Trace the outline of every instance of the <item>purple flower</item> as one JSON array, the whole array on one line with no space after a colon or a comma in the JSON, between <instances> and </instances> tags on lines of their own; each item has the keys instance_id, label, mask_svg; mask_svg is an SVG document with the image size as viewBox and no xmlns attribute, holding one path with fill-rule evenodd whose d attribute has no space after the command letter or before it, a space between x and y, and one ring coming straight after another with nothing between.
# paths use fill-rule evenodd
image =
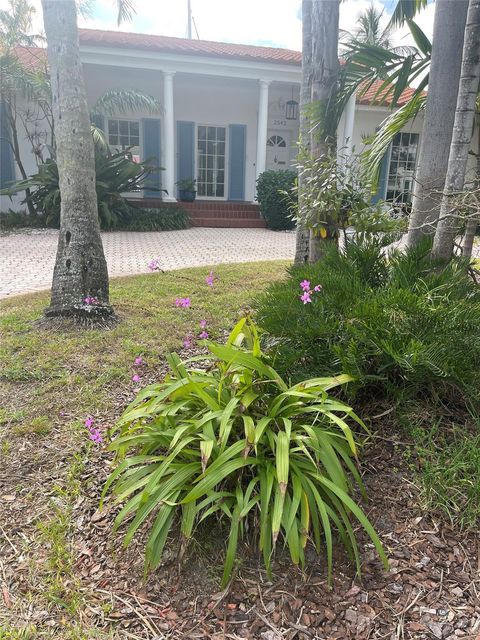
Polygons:
<instances>
[{"instance_id":1,"label":"purple flower","mask_svg":"<svg viewBox=\"0 0 480 640\"><path fill-rule=\"evenodd\" d=\"M193 345L193 336L190 334L188 334L185 338L183 342L183 345L185 349L191 349Z\"/></svg>"},{"instance_id":2,"label":"purple flower","mask_svg":"<svg viewBox=\"0 0 480 640\"><path fill-rule=\"evenodd\" d=\"M209 335L208 332L204 331L202 331L199 335L199 339L207 339Z\"/></svg>"},{"instance_id":3,"label":"purple flower","mask_svg":"<svg viewBox=\"0 0 480 640\"><path fill-rule=\"evenodd\" d=\"M214 279L215 279L213 271L212 270L206 278L206 284L209 286L213 287L214 285Z\"/></svg>"},{"instance_id":4,"label":"purple flower","mask_svg":"<svg viewBox=\"0 0 480 640\"><path fill-rule=\"evenodd\" d=\"M90 430L94 422L94 420L91 416L87 418L84 423L86 428Z\"/></svg>"},{"instance_id":5,"label":"purple flower","mask_svg":"<svg viewBox=\"0 0 480 640\"><path fill-rule=\"evenodd\" d=\"M191 302L190 298L186 297L188 298L176 298L175 302L175 306L177 307L188 308L191 306Z\"/></svg>"},{"instance_id":6,"label":"purple flower","mask_svg":"<svg viewBox=\"0 0 480 640\"><path fill-rule=\"evenodd\" d=\"M203 319L204 320L201 320L199 324L201 329L205 329L207 325L207 320Z\"/></svg>"},{"instance_id":7,"label":"purple flower","mask_svg":"<svg viewBox=\"0 0 480 640\"><path fill-rule=\"evenodd\" d=\"M316 292L320 292L322 288L322 285L318 284L314 287L314 291Z\"/></svg>"},{"instance_id":8,"label":"purple flower","mask_svg":"<svg viewBox=\"0 0 480 640\"><path fill-rule=\"evenodd\" d=\"M309 291L310 289L310 281L306 280L302 280L304 281L300 282L300 287L301 287L303 291Z\"/></svg>"},{"instance_id":9,"label":"purple flower","mask_svg":"<svg viewBox=\"0 0 480 640\"><path fill-rule=\"evenodd\" d=\"M141 356L139 356L135 358L134 362L134 366L139 366L143 364L143 360Z\"/></svg>"},{"instance_id":10,"label":"purple flower","mask_svg":"<svg viewBox=\"0 0 480 640\"><path fill-rule=\"evenodd\" d=\"M132 376L132 381L136 383L140 382L140 376L137 374L136 374Z\"/></svg>"},{"instance_id":11,"label":"purple flower","mask_svg":"<svg viewBox=\"0 0 480 640\"><path fill-rule=\"evenodd\" d=\"M102 442L104 440L103 439L99 430L97 429L91 429L89 435L89 439L98 444Z\"/></svg>"},{"instance_id":12,"label":"purple flower","mask_svg":"<svg viewBox=\"0 0 480 640\"><path fill-rule=\"evenodd\" d=\"M84 298L84 303L88 305L94 305L99 303L98 298L92 296L88 296Z\"/></svg>"},{"instance_id":13,"label":"purple flower","mask_svg":"<svg viewBox=\"0 0 480 640\"><path fill-rule=\"evenodd\" d=\"M305 291L300 297L300 299L303 303L304 304L310 303L312 302L309 291Z\"/></svg>"},{"instance_id":14,"label":"purple flower","mask_svg":"<svg viewBox=\"0 0 480 640\"><path fill-rule=\"evenodd\" d=\"M160 263L160 259L158 258L154 258L149 262L147 266L150 271L156 271L161 270Z\"/></svg>"}]
</instances>

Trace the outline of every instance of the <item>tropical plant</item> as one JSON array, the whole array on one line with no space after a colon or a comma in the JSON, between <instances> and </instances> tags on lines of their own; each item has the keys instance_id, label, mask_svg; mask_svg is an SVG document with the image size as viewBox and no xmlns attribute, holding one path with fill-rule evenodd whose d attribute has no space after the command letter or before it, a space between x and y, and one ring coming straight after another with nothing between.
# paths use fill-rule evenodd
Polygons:
<instances>
[{"instance_id":1,"label":"tropical plant","mask_svg":"<svg viewBox=\"0 0 480 640\"><path fill-rule=\"evenodd\" d=\"M134 162L128 149L112 153L101 137L94 137L96 191L98 215L101 228L105 229L118 228L122 219L128 217L131 208L123 194L137 192L143 188L144 182L152 173L159 170L152 165L151 159L143 162ZM29 192L22 204L30 199L36 210L45 214L47 225L57 227L60 223L61 197L59 183L59 175L57 162L53 159L49 159L39 166L38 173L25 180L20 180L0 193L4 195L12 195L24 190ZM92 128L92 134L96 129Z\"/></svg>"},{"instance_id":2,"label":"tropical plant","mask_svg":"<svg viewBox=\"0 0 480 640\"><path fill-rule=\"evenodd\" d=\"M367 398L388 398L397 402L413 398L429 398L456 405L473 407L476 412L480 409L480 376L477 364L480 358L480 336L476 328L480 311L480 291L468 274L464 260L455 259L443 268L432 267L429 239L405 252L386 252L385 247L391 240L381 234L364 234L352 239L338 252L332 252L317 264L294 268L289 279L272 285L257 302L257 318L262 328L270 337L277 370L297 381L309 376L332 375L342 371L356 379L347 389L348 395L357 393ZM299 282L322 284L321 291L302 304Z\"/></svg>"},{"instance_id":3,"label":"tropical plant","mask_svg":"<svg viewBox=\"0 0 480 640\"><path fill-rule=\"evenodd\" d=\"M192 192L196 190L196 180L191 178L187 179L182 179L177 181L176 184L178 186L179 190Z\"/></svg>"},{"instance_id":4,"label":"tropical plant","mask_svg":"<svg viewBox=\"0 0 480 640\"><path fill-rule=\"evenodd\" d=\"M116 438L109 447L118 454L118 464L105 485L103 496L112 488L116 500L124 504L115 521L115 529L131 518L125 537L125 545L129 543L143 524L151 523L145 554L146 570L159 566L168 534L177 514L184 539L190 539L197 525L215 518L230 525L222 582L223 587L230 580L240 539L245 538L247 527L253 531L269 575L273 553L282 537L294 563L304 565L304 549L310 539L317 550L325 540L329 580L332 572L334 539L331 531L335 528L360 572L360 555L351 517L355 517L368 534L385 564L386 558L378 537L364 513L350 496L355 485L364 493L363 486L356 464L358 444L349 423L365 426L351 408L327 392L350 381L350 376L310 379L289 387L273 368L262 351L256 327L248 317L236 325L225 344L209 343L208 370L191 368L191 364L206 357L195 357L182 363L175 353L168 358L171 370L164 382L144 388L118 421Z\"/></svg>"},{"instance_id":5,"label":"tropical plant","mask_svg":"<svg viewBox=\"0 0 480 640\"><path fill-rule=\"evenodd\" d=\"M296 182L296 172L291 170L269 170L262 173L257 180L257 199L259 203L262 217L264 218L269 229L278 230L285 230L294 228L295 223L290 214L289 207L289 200L288 195L294 187Z\"/></svg>"}]
</instances>

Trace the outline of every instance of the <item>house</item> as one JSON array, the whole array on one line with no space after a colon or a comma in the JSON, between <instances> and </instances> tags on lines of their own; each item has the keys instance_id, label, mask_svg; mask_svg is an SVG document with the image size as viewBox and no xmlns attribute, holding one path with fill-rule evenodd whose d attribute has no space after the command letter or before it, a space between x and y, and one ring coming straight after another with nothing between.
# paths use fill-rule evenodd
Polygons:
<instances>
[{"instance_id":1,"label":"house","mask_svg":"<svg viewBox=\"0 0 480 640\"><path fill-rule=\"evenodd\" d=\"M197 209L198 224L223 226L228 224L262 226L254 204L256 179L266 169L284 169L290 167L296 156L299 131L298 107L301 78L301 53L285 49L121 32L81 29L79 34L88 103L92 105L108 89L127 88L140 90L157 98L162 107L160 113L133 113L96 118L96 124L105 130L111 147L133 147L133 153L141 158L156 158L164 169L155 179L155 183L137 196L146 204L161 196L151 186L164 188L163 201L175 202L178 195L177 180L192 178L197 179L197 202L191 207ZM410 198L422 123L420 117L396 138L386 160L377 197L406 200ZM350 100L338 126L339 146L349 153L363 149L363 136L373 133L390 111L388 104L370 103L376 92L372 89L367 95ZM1 144L1 185L19 174L13 164L9 145ZM30 143L25 138L20 141L27 174L35 172L36 166ZM46 52L38 49L22 49L22 59L28 63L31 56L37 59ZM9 200L2 196L1 209L13 206ZM409 99L408 91L400 98L400 106ZM8 135L3 117L2 141Z\"/></svg>"}]
</instances>

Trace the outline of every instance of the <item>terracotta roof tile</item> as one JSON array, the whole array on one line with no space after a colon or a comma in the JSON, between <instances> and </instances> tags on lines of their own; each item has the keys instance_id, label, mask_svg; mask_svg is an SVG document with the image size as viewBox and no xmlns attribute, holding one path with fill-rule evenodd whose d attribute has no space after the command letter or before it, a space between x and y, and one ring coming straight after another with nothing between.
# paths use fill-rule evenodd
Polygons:
<instances>
[{"instance_id":1,"label":"terracotta roof tile","mask_svg":"<svg viewBox=\"0 0 480 640\"><path fill-rule=\"evenodd\" d=\"M104 47L110 47L131 48L150 51L167 52L189 55L240 59L288 64L301 64L301 52L285 49L195 40L153 35L85 29L79 29L80 44ZM46 49L39 47L17 47L17 54L26 67L31 69L38 68L46 63ZM378 80L362 94L361 88L357 93L357 104L366 105L387 106L391 105L391 95L385 99L386 88L374 101L375 96L383 81ZM408 102L414 92L414 88L407 88L401 95L398 102L398 106L402 106Z\"/></svg>"},{"instance_id":2,"label":"terracotta roof tile","mask_svg":"<svg viewBox=\"0 0 480 640\"><path fill-rule=\"evenodd\" d=\"M202 40L187 39L157 35L87 29L79 29L80 45L127 48L167 53L175 53L187 55L241 59L262 62L269 62L300 65L302 57L301 52L279 48L217 42Z\"/></svg>"},{"instance_id":3,"label":"terracotta roof tile","mask_svg":"<svg viewBox=\"0 0 480 640\"><path fill-rule=\"evenodd\" d=\"M380 80L376 80L366 91L362 92L362 88L358 89L356 103L363 105L388 106L392 104L392 96L391 92L386 98L386 94L389 88L387 87L375 98L377 92L381 87L384 81ZM403 91L397 102L397 106L400 107L406 104L411 98L416 89L409 87Z\"/></svg>"}]
</instances>

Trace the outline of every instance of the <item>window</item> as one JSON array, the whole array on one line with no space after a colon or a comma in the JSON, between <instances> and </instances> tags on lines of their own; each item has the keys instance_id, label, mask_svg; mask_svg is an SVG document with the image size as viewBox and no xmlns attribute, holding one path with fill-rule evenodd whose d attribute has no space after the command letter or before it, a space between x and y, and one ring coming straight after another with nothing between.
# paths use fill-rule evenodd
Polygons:
<instances>
[{"instance_id":1,"label":"window","mask_svg":"<svg viewBox=\"0 0 480 640\"><path fill-rule=\"evenodd\" d=\"M280 147L284 148L286 147L286 143L283 137L278 135L272 135L267 141L267 146L272 147Z\"/></svg>"},{"instance_id":2,"label":"window","mask_svg":"<svg viewBox=\"0 0 480 640\"><path fill-rule=\"evenodd\" d=\"M128 147L135 147L139 150L140 143L139 122L134 120L112 119L108 119L108 141L110 146L120 149L124 149Z\"/></svg>"},{"instance_id":3,"label":"window","mask_svg":"<svg viewBox=\"0 0 480 640\"><path fill-rule=\"evenodd\" d=\"M206 126L198 125L197 144L197 165L198 169L197 186L197 192L198 196L211 197L224 197L225 191L225 157L226 127Z\"/></svg>"},{"instance_id":4,"label":"window","mask_svg":"<svg viewBox=\"0 0 480 640\"><path fill-rule=\"evenodd\" d=\"M419 134L402 132L397 134L392 141L392 145L387 188L386 200L396 202L402 204L410 204L411 202L419 139Z\"/></svg>"}]
</instances>

